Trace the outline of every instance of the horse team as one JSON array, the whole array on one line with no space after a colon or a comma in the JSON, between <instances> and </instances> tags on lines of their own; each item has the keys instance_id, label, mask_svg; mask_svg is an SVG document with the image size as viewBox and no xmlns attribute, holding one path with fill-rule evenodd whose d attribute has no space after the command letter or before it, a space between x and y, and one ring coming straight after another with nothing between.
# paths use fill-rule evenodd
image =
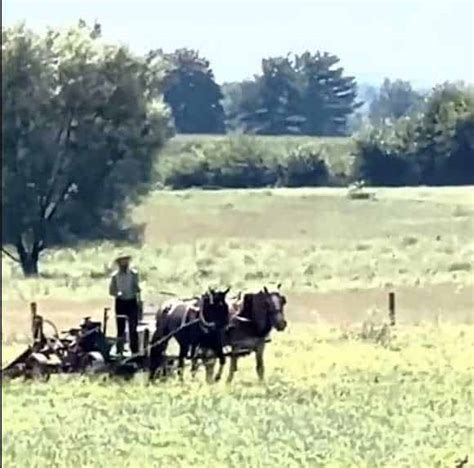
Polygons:
<instances>
[{"instance_id":1,"label":"horse team","mask_svg":"<svg viewBox=\"0 0 474 468\"><path fill-rule=\"evenodd\" d=\"M280 292L280 284L273 292L265 287L256 293L241 293L231 299L227 297L229 290L219 291L210 289L200 297L187 300L171 299L162 305L156 316L156 328L150 343L149 369L151 381L158 376L166 377L168 370L166 350L170 340L174 337L179 345L178 368L179 376L183 378L185 359L191 359L191 372L194 377L198 367L199 358L204 362L206 369L206 378L208 382L221 380L226 361L224 349L230 348L230 368L227 381L231 382L237 369L238 357L254 352L256 357L256 371L259 379L264 380L264 354L265 346L272 329L283 332L287 325L284 310L287 299ZM215 357L219 363L218 372L214 375Z\"/></svg>"}]
</instances>

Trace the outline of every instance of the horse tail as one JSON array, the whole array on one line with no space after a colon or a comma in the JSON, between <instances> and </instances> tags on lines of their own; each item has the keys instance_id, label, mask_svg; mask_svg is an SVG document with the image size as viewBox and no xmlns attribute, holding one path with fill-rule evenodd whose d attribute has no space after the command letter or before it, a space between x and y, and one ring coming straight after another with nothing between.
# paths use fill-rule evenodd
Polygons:
<instances>
[{"instance_id":1,"label":"horse tail","mask_svg":"<svg viewBox=\"0 0 474 468\"><path fill-rule=\"evenodd\" d=\"M156 315L156 325L155 330L150 341L149 356L148 356L150 380L154 380L158 371L161 370L165 371L165 352L168 345L169 339L165 339L167 332L167 327L168 317L170 309L168 308L161 308Z\"/></svg>"}]
</instances>

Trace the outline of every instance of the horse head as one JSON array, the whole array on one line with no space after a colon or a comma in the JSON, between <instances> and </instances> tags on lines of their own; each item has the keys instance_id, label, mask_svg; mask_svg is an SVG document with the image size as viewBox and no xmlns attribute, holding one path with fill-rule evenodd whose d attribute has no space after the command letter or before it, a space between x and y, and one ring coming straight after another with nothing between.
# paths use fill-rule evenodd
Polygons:
<instances>
[{"instance_id":1,"label":"horse head","mask_svg":"<svg viewBox=\"0 0 474 468\"><path fill-rule=\"evenodd\" d=\"M226 300L226 296L230 289L230 287L222 291L216 290L210 287L208 290L202 297L201 318L205 325L223 329L229 323L229 307Z\"/></svg>"},{"instance_id":2,"label":"horse head","mask_svg":"<svg viewBox=\"0 0 474 468\"><path fill-rule=\"evenodd\" d=\"M284 309L287 301L285 296L280 293L281 283L277 287L277 291L269 291L265 285L260 293L263 307L268 317L272 327L279 331L284 331L288 325L285 316Z\"/></svg>"}]
</instances>

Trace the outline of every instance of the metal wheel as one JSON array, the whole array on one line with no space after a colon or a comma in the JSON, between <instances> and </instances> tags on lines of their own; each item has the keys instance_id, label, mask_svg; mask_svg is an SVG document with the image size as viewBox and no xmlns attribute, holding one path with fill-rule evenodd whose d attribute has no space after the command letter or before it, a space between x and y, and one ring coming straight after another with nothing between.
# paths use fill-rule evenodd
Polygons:
<instances>
[{"instance_id":1,"label":"metal wheel","mask_svg":"<svg viewBox=\"0 0 474 468\"><path fill-rule=\"evenodd\" d=\"M14 379L18 377L23 376L25 371L25 365L20 363L1 371L1 381L5 380Z\"/></svg>"},{"instance_id":2,"label":"metal wheel","mask_svg":"<svg viewBox=\"0 0 474 468\"><path fill-rule=\"evenodd\" d=\"M88 352L83 358L81 365L81 373L85 375L95 375L102 372L106 370L106 365L104 356L99 352Z\"/></svg>"},{"instance_id":3,"label":"metal wheel","mask_svg":"<svg viewBox=\"0 0 474 468\"><path fill-rule=\"evenodd\" d=\"M33 380L39 382L47 382L50 378L50 370L48 366L48 362L46 357L39 353L33 353L28 359L25 364L24 375L25 379Z\"/></svg>"}]
</instances>

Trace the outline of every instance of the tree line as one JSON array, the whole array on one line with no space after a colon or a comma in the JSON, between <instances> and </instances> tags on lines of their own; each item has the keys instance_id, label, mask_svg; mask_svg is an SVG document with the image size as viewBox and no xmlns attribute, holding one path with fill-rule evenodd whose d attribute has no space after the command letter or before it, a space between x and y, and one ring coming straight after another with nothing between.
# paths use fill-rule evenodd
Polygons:
<instances>
[{"instance_id":1,"label":"tree line","mask_svg":"<svg viewBox=\"0 0 474 468\"><path fill-rule=\"evenodd\" d=\"M208 61L200 56L197 51L181 49L169 54L160 52L168 67L168 73L164 83L164 98L172 112L177 133L216 134L231 132L270 135L283 135L292 134L329 136L346 135L348 130L348 120L353 112L362 104L357 101L357 85L354 77L346 76L337 56L320 52L282 57L267 58L263 60L261 73L252 79L239 83L230 83L219 86L216 82Z\"/></svg>"},{"instance_id":2,"label":"tree line","mask_svg":"<svg viewBox=\"0 0 474 468\"><path fill-rule=\"evenodd\" d=\"M355 137L355 163L353 171L354 177L361 178L374 185L387 186L428 185L474 185L474 87L461 84L445 83L434 88L424 100L420 107L407 115L396 116L377 125L371 125Z\"/></svg>"},{"instance_id":3,"label":"tree line","mask_svg":"<svg viewBox=\"0 0 474 468\"><path fill-rule=\"evenodd\" d=\"M338 57L327 52L304 53L263 59L261 72L249 80L219 85L215 80L210 63L193 50L181 49L167 55L159 51L167 65L168 72L164 84L164 99L171 109L176 132L186 134L212 134L235 133L267 135L345 136L362 127L363 123L377 124L409 115L422 107L424 94L414 89L408 81L386 79L379 90L372 89L372 96L361 96L354 77L346 75ZM368 109L362 110L365 103Z\"/></svg>"},{"instance_id":4,"label":"tree line","mask_svg":"<svg viewBox=\"0 0 474 468\"><path fill-rule=\"evenodd\" d=\"M25 275L37 275L40 255L47 247L103 238L122 240L140 240L140 231L128 217L128 209L160 181L173 187L209 186L244 187L344 184L363 177L368 183L384 185L474 183L474 101L472 88L454 84L444 84L425 95L413 90L408 82L386 80L368 106L359 99L355 79L346 75L336 56L325 52L306 53L262 60L262 72L251 80L220 86L216 83L209 62L194 51L183 49L170 53L154 50L142 55L133 54L125 45L109 44L103 41L100 24L88 25L82 21L75 27L38 34L21 25L2 29L3 141L2 164L2 252L20 264ZM336 136L349 134L356 127L352 167L336 171L327 164L327 148L301 144L277 156L255 142L252 135L307 135ZM251 134L240 138L229 137L204 145L191 144L183 154L159 162L162 147L176 133L217 133L234 132Z\"/></svg>"}]
</instances>

